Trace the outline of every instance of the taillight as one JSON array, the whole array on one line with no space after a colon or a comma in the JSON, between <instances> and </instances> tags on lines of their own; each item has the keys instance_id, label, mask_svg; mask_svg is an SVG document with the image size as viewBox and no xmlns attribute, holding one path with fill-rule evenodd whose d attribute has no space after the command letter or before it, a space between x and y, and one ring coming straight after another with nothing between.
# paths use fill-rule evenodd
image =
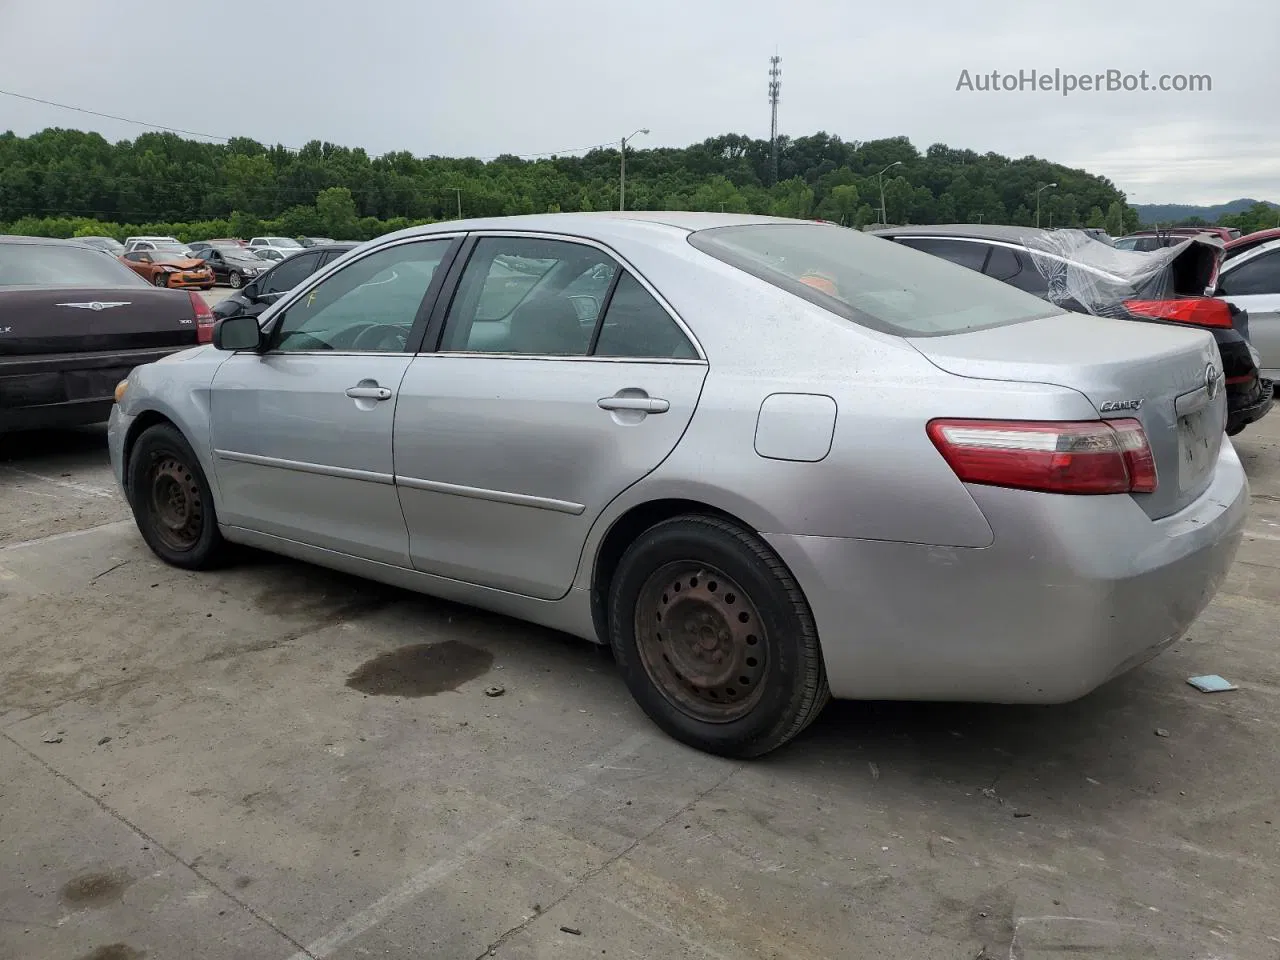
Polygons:
<instances>
[{"instance_id":1,"label":"taillight","mask_svg":"<svg viewBox=\"0 0 1280 960\"><path fill-rule=\"evenodd\" d=\"M213 330L215 323L215 318L210 308L203 298L196 291L189 291L190 300L195 314L197 343L208 343L212 341Z\"/></svg>"},{"instance_id":2,"label":"taillight","mask_svg":"<svg viewBox=\"0 0 1280 960\"><path fill-rule=\"evenodd\" d=\"M957 476L963 482L1053 493L1080 494L1151 493L1157 488L1157 474L1153 456L1141 422L1135 419L1075 422L938 419L928 422L927 434Z\"/></svg>"},{"instance_id":3,"label":"taillight","mask_svg":"<svg viewBox=\"0 0 1280 960\"><path fill-rule=\"evenodd\" d=\"M1156 319L1164 319L1198 326L1231 329L1233 325L1230 307L1225 301L1208 297L1189 297L1167 300L1124 300L1124 307L1134 315Z\"/></svg>"}]
</instances>

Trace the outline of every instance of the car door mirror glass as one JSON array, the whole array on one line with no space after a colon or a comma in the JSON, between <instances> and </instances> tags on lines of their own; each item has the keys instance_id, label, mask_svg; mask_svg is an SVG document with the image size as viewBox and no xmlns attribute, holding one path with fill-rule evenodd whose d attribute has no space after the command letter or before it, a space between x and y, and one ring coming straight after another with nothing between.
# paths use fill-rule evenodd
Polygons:
<instances>
[{"instance_id":1,"label":"car door mirror glass","mask_svg":"<svg viewBox=\"0 0 1280 960\"><path fill-rule=\"evenodd\" d=\"M230 351L258 349L261 341L261 333L257 317L246 315L237 315L218 321L214 328L213 335L213 344L216 349Z\"/></svg>"}]
</instances>

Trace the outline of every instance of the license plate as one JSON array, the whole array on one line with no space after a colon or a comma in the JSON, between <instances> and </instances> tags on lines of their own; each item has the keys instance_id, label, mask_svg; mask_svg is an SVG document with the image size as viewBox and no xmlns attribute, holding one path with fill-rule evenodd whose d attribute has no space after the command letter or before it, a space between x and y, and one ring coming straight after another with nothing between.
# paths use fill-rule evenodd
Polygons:
<instances>
[{"instance_id":1,"label":"license plate","mask_svg":"<svg viewBox=\"0 0 1280 960\"><path fill-rule=\"evenodd\" d=\"M1178 418L1178 425L1180 456L1180 466L1179 470L1180 486L1185 489L1200 479L1209 466L1212 453L1212 434L1208 421L1207 410L1201 410Z\"/></svg>"}]
</instances>

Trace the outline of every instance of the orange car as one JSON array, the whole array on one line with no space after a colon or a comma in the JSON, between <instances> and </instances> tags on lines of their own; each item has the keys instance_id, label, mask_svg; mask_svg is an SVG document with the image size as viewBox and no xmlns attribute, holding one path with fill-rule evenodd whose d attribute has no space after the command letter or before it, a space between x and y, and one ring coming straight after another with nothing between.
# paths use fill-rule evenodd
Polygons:
<instances>
[{"instance_id":1,"label":"orange car","mask_svg":"<svg viewBox=\"0 0 1280 960\"><path fill-rule=\"evenodd\" d=\"M141 250L124 253L120 258L122 262L155 286L179 289L195 289L208 290L214 286L214 274L204 261L176 252L161 250Z\"/></svg>"}]
</instances>

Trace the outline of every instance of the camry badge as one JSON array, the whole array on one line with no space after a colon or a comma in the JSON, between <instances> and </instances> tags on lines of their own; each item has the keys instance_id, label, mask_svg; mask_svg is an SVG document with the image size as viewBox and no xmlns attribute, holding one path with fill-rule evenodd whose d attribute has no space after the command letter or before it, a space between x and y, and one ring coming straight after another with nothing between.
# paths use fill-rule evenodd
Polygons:
<instances>
[{"instance_id":1,"label":"camry badge","mask_svg":"<svg viewBox=\"0 0 1280 960\"><path fill-rule=\"evenodd\" d=\"M1143 398L1125 400L1104 402L1100 407L1100 412L1104 413L1127 410L1137 410L1141 408L1144 402Z\"/></svg>"},{"instance_id":2,"label":"camry badge","mask_svg":"<svg viewBox=\"0 0 1280 960\"><path fill-rule=\"evenodd\" d=\"M130 305L131 302L104 302L94 301L92 302L69 302L56 304L57 306L92 310L98 312L103 310L121 306Z\"/></svg>"}]
</instances>

